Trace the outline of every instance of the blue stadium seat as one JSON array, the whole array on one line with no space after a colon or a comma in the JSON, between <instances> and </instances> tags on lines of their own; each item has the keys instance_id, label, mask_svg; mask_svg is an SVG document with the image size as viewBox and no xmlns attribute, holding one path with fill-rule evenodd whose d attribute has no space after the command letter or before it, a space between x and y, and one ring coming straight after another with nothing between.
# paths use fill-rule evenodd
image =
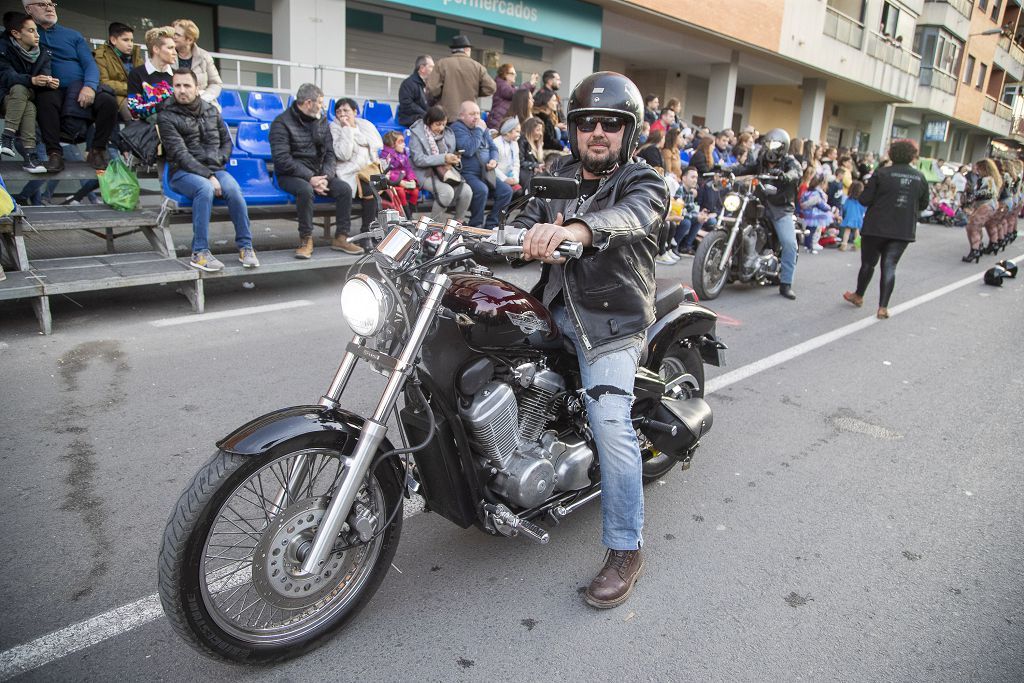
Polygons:
<instances>
[{"instance_id":1,"label":"blue stadium seat","mask_svg":"<svg viewBox=\"0 0 1024 683\"><path fill-rule=\"evenodd\" d=\"M252 121L257 120L247 114L243 106L239 93L235 91L223 89L218 97L218 103L220 104L222 117L229 126L235 126L244 121Z\"/></svg>"},{"instance_id":2,"label":"blue stadium seat","mask_svg":"<svg viewBox=\"0 0 1024 683\"><path fill-rule=\"evenodd\" d=\"M403 129L394 118L394 114L390 105L386 103L381 103L374 100L366 100L363 106L362 117L374 124L377 129L383 133L388 131L395 130L402 131Z\"/></svg>"},{"instance_id":3,"label":"blue stadium seat","mask_svg":"<svg viewBox=\"0 0 1024 683\"><path fill-rule=\"evenodd\" d=\"M260 121L270 122L285 109L285 105L280 96L276 93L258 92L254 91L249 93L247 108L249 115Z\"/></svg>"},{"instance_id":4,"label":"blue stadium seat","mask_svg":"<svg viewBox=\"0 0 1024 683\"><path fill-rule=\"evenodd\" d=\"M327 105L327 111L326 115L328 123L332 123L335 119L335 105L336 101L335 98L331 98Z\"/></svg>"},{"instance_id":5,"label":"blue stadium seat","mask_svg":"<svg viewBox=\"0 0 1024 683\"><path fill-rule=\"evenodd\" d=\"M236 159L232 158L225 169L237 180L248 205L279 205L292 203L292 197L276 187L263 160L247 158ZM162 191L164 196L172 200L181 208L189 208L193 205L191 199L174 191L169 184L169 164L165 164L161 179ZM221 206L225 205L224 199L215 199L214 204Z\"/></svg>"},{"instance_id":6,"label":"blue stadium seat","mask_svg":"<svg viewBox=\"0 0 1024 683\"><path fill-rule=\"evenodd\" d=\"M275 205L292 203L292 196L277 188L269 172L265 163L262 159L230 159L226 170L233 176L240 186L247 203L251 205Z\"/></svg>"},{"instance_id":7,"label":"blue stadium seat","mask_svg":"<svg viewBox=\"0 0 1024 683\"><path fill-rule=\"evenodd\" d=\"M481 119L485 122L487 121L489 113L489 111L481 111Z\"/></svg>"},{"instance_id":8,"label":"blue stadium seat","mask_svg":"<svg viewBox=\"0 0 1024 683\"><path fill-rule=\"evenodd\" d=\"M236 139L236 145L249 157L268 160L272 158L269 137L269 131L271 124L267 122L243 122L238 125Z\"/></svg>"}]
</instances>

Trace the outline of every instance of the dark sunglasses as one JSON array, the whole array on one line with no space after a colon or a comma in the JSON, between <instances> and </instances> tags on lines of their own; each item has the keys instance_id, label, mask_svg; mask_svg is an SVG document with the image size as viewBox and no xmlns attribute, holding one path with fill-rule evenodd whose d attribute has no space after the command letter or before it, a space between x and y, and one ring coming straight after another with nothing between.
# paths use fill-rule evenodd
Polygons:
<instances>
[{"instance_id":1,"label":"dark sunglasses","mask_svg":"<svg viewBox=\"0 0 1024 683\"><path fill-rule=\"evenodd\" d=\"M576 124L577 130L586 133L591 133L596 130L597 124L601 124L602 130L606 133L614 134L621 130L625 124L624 120L620 118L612 116L587 116L577 119Z\"/></svg>"}]
</instances>

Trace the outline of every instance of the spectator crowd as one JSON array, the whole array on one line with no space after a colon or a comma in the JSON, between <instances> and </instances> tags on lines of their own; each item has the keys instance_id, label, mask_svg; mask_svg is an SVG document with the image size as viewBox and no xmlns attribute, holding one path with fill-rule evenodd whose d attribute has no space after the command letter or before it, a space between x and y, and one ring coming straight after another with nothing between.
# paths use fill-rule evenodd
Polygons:
<instances>
[{"instance_id":1,"label":"spectator crowd","mask_svg":"<svg viewBox=\"0 0 1024 683\"><path fill-rule=\"evenodd\" d=\"M296 258L309 259L313 253L313 214L316 201L334 202L335 230L330 248L351 254L363 252L351 239L353 201L361 203L360 230L366 230L376 209L370 176L385 174L391 186L384 196L385 205L411 215L425 197L432 215L449 214L472 225L494 227L502 210L529 187L530 178L555 167L568 151L560 75L554 70L520 76L512 62L499 65L494 78L472 57L469 37L454 35L445 57L419 56L400 88L396 119L401 131L382 131L361 116L358 103L345 96L334 101L329 123L322 89L309 83L299 86L293 101L271 124L269 138L276 184L295 198L299 237ZM56 3L24 1L24 12L6 12L0 48L0 103L5 117L0 156L24 158L23 169L32 174L59 173L64 167L65 145L86 145L85 161L100 171L133 125L159 128L171 188L193 201L192 266L217 271L224 265L210 253L207 235L213 201L220 198L228 205L242 265L256 268L245 199L237 183L226 170L234 146L217 100L223 85L211 55L199 46L200 28L188 18L144 32L145 56L130 25L111 23L106 43L92 51L82 34L58 23ZM684 120L679 100L646 96L637 156L663 174L672 198L670 222L657 262L670 265L693 253L701 234L716 226L722 213L722 191L715 174L754 162L760 152L761 136L753 126L717 131ZM815 255L827 246L856 250L866 208L857 201L873 171L890 162L856 150L793 138L788 151L804 171L796 199L796 216L804 228L803 251ZM1004 247L1016 234L1016 217L1021 209L1021 162L987 160L955 170L938 160L929 213L938 222L967 227L971 261ZM491 111L482 114L476 99L491 96Z\"/></svg>"}]
</instances>

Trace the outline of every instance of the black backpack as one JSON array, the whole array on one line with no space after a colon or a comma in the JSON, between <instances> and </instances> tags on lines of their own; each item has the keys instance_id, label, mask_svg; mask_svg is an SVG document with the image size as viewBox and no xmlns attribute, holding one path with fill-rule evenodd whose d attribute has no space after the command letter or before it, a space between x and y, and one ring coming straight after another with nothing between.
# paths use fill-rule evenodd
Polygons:
<instances>
[{"instance_id":1,"label":"black backpack","mask_svg":"<svg viewBox=\"0 0 1024 683\"><path fill-rule=\"evenodd\" d=\"M151 166L156 163L160 153L160 139L156 126L142 121L134 121L127 124L120 133L119 150L123 153L130 153L137 159L139 164L145 166Z\"/></svg>"}]
</instances>

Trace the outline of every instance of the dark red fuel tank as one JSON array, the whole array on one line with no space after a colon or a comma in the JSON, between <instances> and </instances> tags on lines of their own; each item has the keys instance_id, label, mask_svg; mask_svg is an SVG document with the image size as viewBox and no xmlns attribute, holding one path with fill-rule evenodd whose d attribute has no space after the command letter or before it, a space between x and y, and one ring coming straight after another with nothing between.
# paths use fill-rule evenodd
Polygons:
<instances>
[{"instance_id":1,"label":"dark red fuel tank","mask_svg":"<svg viewBox=\"0 0 1024 683\"><path fill-rule=\"evenodd\" d=\"M479 349L505 350L518 347L551 348L561 345L561 335L550 313L541 302L522 289L496 278L466 274L449 274L451 285L442 298L443 305L453 312L465 316L459 326L468 344Z\"/></svg>"}]
</instances>

